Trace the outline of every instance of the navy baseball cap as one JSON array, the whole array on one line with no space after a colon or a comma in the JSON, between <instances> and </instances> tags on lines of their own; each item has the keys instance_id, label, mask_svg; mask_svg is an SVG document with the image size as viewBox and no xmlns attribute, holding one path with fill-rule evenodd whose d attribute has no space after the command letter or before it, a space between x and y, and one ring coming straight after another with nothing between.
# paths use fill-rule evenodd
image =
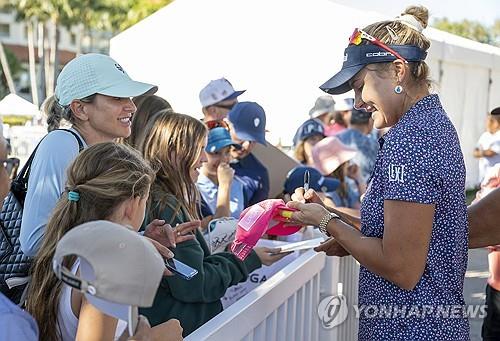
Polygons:
<instances>
[{"instance_id":1,"label":"navy baseball cap","mask_svg":"<svg viewBox=\"0 0 500 341\"><path fill-rule=\"evenodd\" d=\"M393 54L376 45L370 44L364 45L351 45L346 48L344 52L344 60L342 69L319 88L329 94L341 94L349 91L353 88L347 83L366 65L374 63L380 63L391 62L397 59ZM424 60L428 53L417 46L411 45L387 45L392 49L398 53L409 62L416 62Z\"/></svg>"},{"instance_id":2,"label":"navy baseball cap","mask_svg":"<svg viewBox=\"0 0 500 341\"><path fill-rule=\"evenodd\" d=\"M315 119L309 119L303 123L297 130L293 140L294 147L300 142L314 135L318 135L325 136L324 131L324 126L319 120Z\"/></svg>"},{"instance_id":3,"label":"navy baseball cap","mask_svg":"<svg viewBox=\"0 0 500 341\"><path fill-rule=\"evenodd\" d=\"M208 140L207 145L205 149L207 153L214 153L220 150L225 147L229 146L233 146L237 148L241 148L242 147L231 139L230 132L225 128L221 127L217 127L210 130L208 134Z\"/></svg>"},{"instance_id":4,"label":"navy baseball cap","mask_svg":"<svg viewBox=\"0 0 500 341\"><path fill-rule=\"evenodd\" d=\"M312 167L299 166L292 169L287 175L284 185L284 192L289 194L293 194L296 188L303 187L304 183L304 175L306 171L309 171L310 176L310 180L309 187L317 192L332 192L336 190L340 185L340 181L336 179L328 177L324 177L318 170Z\"/></svg>"},{"instance_id":5,"label":"navy baseball cap","mask_svg":"<svg viewBox=\"0 0 500 341\"><path fill-rule=\"evenodd\" d=\"M258 104L254 102L238 102L231 110L228 114L228 119L232 124L235 133L238 138L245 141L255 141L265 146L267 145L265 137L266 115L263 108Z\"/></svg>"}]
</instances>

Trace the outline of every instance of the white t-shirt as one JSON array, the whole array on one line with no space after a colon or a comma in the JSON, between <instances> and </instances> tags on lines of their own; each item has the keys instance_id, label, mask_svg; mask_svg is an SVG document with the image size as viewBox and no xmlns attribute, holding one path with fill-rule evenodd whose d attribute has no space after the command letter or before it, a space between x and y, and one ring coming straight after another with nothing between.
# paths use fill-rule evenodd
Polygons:
<instances>
[{"instance_id":1,"label":"white t-shirt","mask_svg":"<svg viewBox=\"0 0 500 341\"><path fill-rule=\"evenodd\" d=\"M479 180L481 183L485 175L490 169L500 162L500 131L495 132L497 133L492 134L488 132L484 132L480 137L477 144L477 148L484 150L491 150L497 154L490 157L484 157L480 158L479 163Z\"/></svg>"},{"instance_id":2,"label":"white t-shirt","mask_svg":"<svg viewBox=\"0 0 500 341\"><path fill-rule=\"evenodd\" d=\"M64 188L67 178L67 170L72 161L76 158L79 153L79 147L78 142L74 135L66 131L57 130L48 134L40 144L33 160L29 177L27 193L24 206L20 235L20 242L22 251L28 256L35 256L38 250L44 235L46 224ZM70 129L79 135L85 149L88 146L75 129Z\"/></svg>"},{"instance_id":3,"label":"white t-shirt","mask_svg":"<svg viewBox=\"0 0 500 341\"><path fill-rule=\"evenodd\" d=\"M61 333L61 341L74 341L76 338L79 320L75 315L72 309L71 304L71 299L72 289L70 286L63 284L58 310L58 318L57 316L58 323ZM118 320L118 322L115 333L115 340L118 340L127 326L127 321ZM76 260L71 270L73 274L77 273L80 263L78 259Z\"/></svg>"}]
</instances>

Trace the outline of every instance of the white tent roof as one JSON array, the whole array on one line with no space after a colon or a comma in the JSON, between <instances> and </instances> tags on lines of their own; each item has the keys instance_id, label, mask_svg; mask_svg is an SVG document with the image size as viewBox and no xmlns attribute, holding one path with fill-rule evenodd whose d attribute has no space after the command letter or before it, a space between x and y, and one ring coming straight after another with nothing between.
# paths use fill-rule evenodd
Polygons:
<instances>
[{"instance_id":1,"label":"white tent roof","mask_svg":"<svg viewBox=\"0 0 500 341\"><path fill-rule=\"evenodd\" d=\"M3 98L0 102L0 116L11 115L21 115L32 116L39 115L40 113L39 109L32 103L15 94L9 94Z\"/></svg>"},{"instance_id":2,"label":"white tent roof","mask_svg":"<svg viewBox=\"0 0 500 341\"><path fill-rule=\"evenodd\" d=\"M324 95L317 87L334 74L341 66L343 53L353 29L388 17L381 14L355 9L327 0L177 0L112 39L110 52L133 78L159 85L158 94L166 98L176 111L201 117L201 107L197 94L210 80L222 77L228 78L236 89L248 89L239 99L257 101L267 112L268 141L274 144L281 140L284 145L290 144L296 129L305 120L317 96ZM500 49L470 41L429 27L424 32L432 42L427 60L444 106L459 132L470 178L469 184L476 183L477 165L471 154L475 143L484 129L484 118L489 108L500 105Z\"/></svg>"}]
</instances>

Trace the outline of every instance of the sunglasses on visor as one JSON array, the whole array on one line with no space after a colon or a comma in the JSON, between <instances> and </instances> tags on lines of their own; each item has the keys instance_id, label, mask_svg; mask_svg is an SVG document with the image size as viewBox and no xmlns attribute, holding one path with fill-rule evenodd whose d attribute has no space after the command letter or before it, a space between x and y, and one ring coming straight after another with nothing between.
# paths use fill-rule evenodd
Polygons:
<instances>
[{"instance_id":1,"label":"sunglasses on visor","mask_svg":"<svg viewBox=\"0 0 500 341\"><path fill-rule=\"evenodd\" d=\"M360 45L363 39L367 40L371 43L389 52L399 59L406 63L408 63L406 59L404 58L398 53L385 44L379 40L370 35L364 31L357 28L356 28L352 34L349 40L349 43L355 45Z\"/></svg>"}]
</instances>

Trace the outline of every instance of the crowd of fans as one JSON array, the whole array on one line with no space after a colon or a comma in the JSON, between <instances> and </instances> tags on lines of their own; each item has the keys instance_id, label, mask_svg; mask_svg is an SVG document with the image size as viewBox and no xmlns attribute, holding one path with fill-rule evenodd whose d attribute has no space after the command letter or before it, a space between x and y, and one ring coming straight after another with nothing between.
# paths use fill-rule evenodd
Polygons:
<instances>
[{"instance_id":1,"label":"crowd of fans","mask_svg":"<svg viewBox=\"0 0 500 341\"><path fill-rule=\"evenodd\" d=\"M211 253L205 235L212 219L238 218L245 209L277 195L287 203L302 184L306 173L316 201L350 214L344 219L359 227L359 208L372 178L380 179L388 174L377 168L376 161L383 142L380 130L375 129L370 110L356 110L353 98L334 99L331 95L319 96L293 138L294 157L299 165L289 172L282 186L282 193L270 193L270 171L273 165L262 163L253 152L256 143L266 146L266 112L259 103L238 101L238 97L246 91L236 91L226 78L211 81L198 93L203 119L177 113L167 100L156 95L157 86L132 80L115 60L106 55L88 54L77 57L66 65L58 77L55 94L44 103L49 133L42 139L32 159L19 239L22 251L32 259L29 282L18 301L25 311L18 308L4 296L0 294L0 333L8 339L39 340L146 340L150 339L177 340L188 335L222 311L221 299L229 287L246 280L251 272L265 265L271 265L288 255L273 248L255 247L243 261L230 252ZM124 293L139 291L127 287L128 283L101 292L88 283L106 282L106 276L89 270L89 251L93 238L99 239L99 247L113 249L112 241L99 235L109 227L105 223L85 225L96 221L117 223L132 234L124 234L117 249L125 249L139 240L152 249L151 264L160 254L162 262L173 258L198 271L190 280L164 269L160 281L144 279L149 292L141 299L133 300ZM481 138L473 155L481 159L483 179L478 197L499 186L500 112L497 107L488 117L488 130ZM136 327L130 329L130 322L111 314L97 299L110 299L113 290L118 294L115 303L141 305ZM0 153L4 166L0 171L0 197L5 197L9 189L9 177L14 173L19 161L7 158L7 146L3 138L0 144ZM92 261L105 263L110 276L138 269L132 264L108 264L98 251ZM500 291L496 274L489 282L492 298ZM73 239L81 235L81 246L73 253L66 252ZM58 129L63 120L71 124L68 130ZM424 104L435 105L433 97L425 96ZM403 183L403 175L398 173L391 179ZM393 95L397 97L402 91L398 82ZM306 214L309 206L295 205ZM150 274L159 272L152 267Z\"/></svg>"},{"instance_id":2,"label":"crowd of fans","mask_svg":"<svg viewBox=\"0 0 500 341\"><path fill-rule=\"evenodd\" d=\"M268 168L252 152L257 143L266 146L266 113L258 103L237 101L243 91L236 91L227 79L212 80L199 94L203 117L199 119L175 112L167 100L156 95L156 86L131 80L118 63L106 55L88 54L73 59L61 72L54 95L44 103L49 133L39 144L32 160L19 240L23 253L32 257L31 278L20 303L33 318L23 312L15 312L30 328L11 328L13 335L35 335L44 340L101 339L127 338L127 321L112 317L92 304L87 292L65 284L53 270L52 263L60 240L79 225L94 221L110 221L139 232L152 243L164 258L174 258L197 270L198 274L189 281L166 270L151 306L139 309L144 316L137 330L155 331L160 326L173 340L187 335L222 311L221 299L230 286L245 280L251 272L263 265L270 265L286 256L266 247L256 247L243 262L229 252L210 253L203 235L210 220L228 217L238 218L243 210L276 194L270 192ZM371 129L358 127L368 125L369 117L362 118L351 115L352 107L342 109L342 117L354 117L345 134L349 141L342 143L339 137L326 137L325 132L335 111L335 102L330 95L318 99L309 119L297 130L295 150L298 162L304 164L290 171L283 186L287 202L307 168L311 176L311 185L335 205L358 209L365 182L360 169L368 173L377 149L366 157L358 155L357 139L350 137L357 132L369 142ZM86 259L73 256L64 258L62 265L69 270L67 276L88 277ZM58 127L65 121L71 125L67 131ZM3 194L8 192L8 182L5 178Z\"/></svg>"}]
</instances>

